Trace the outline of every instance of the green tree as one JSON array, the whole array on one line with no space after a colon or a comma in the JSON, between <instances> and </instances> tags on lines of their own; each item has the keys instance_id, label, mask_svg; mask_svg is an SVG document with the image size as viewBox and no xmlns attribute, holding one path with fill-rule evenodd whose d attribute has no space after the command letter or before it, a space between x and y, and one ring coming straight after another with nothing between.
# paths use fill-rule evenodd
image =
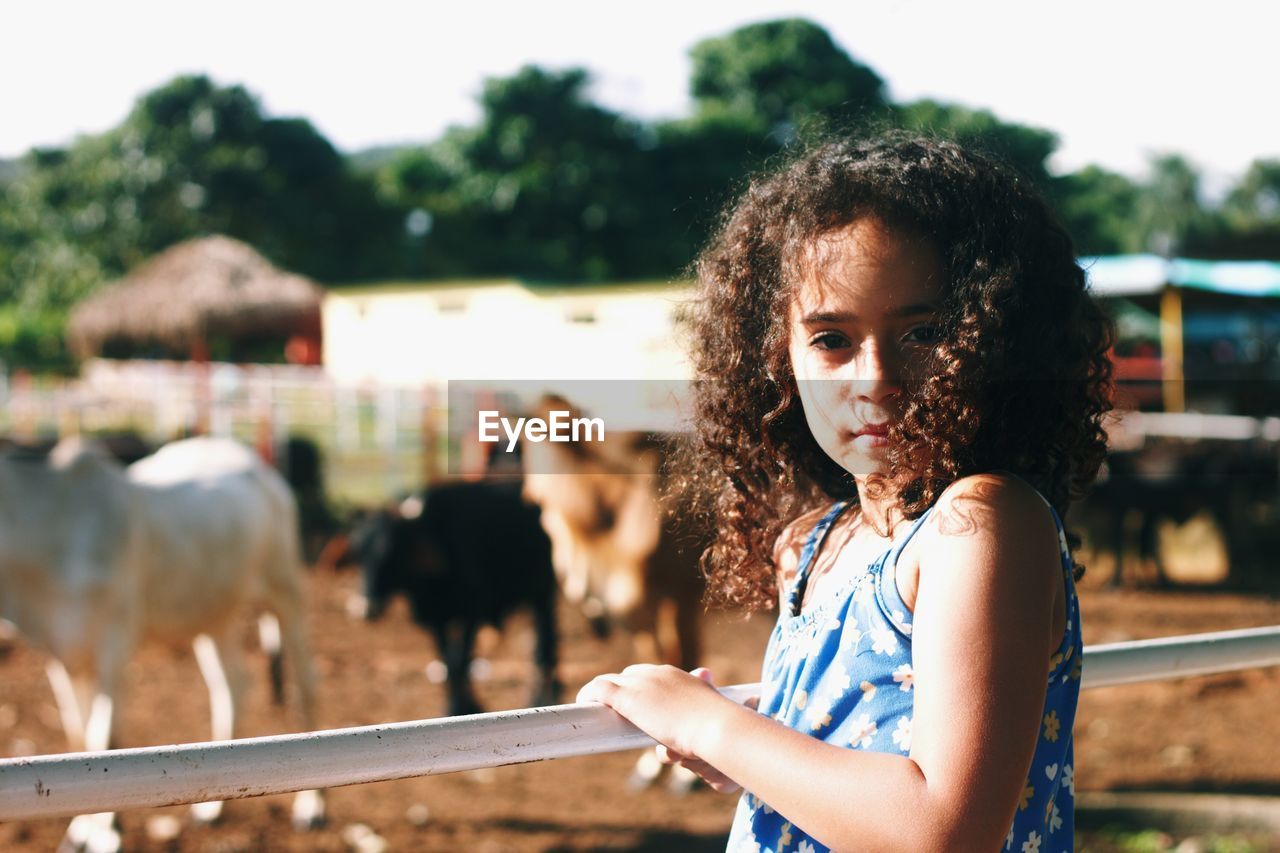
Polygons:
<instances>
[{"instance_id":1,"label":"green tree","mask_svg":"<svg viewBox=\"0 0 1280 853\"><path fill-rule=\"evenodd\" d=\"M121 126L100 135L82 138L65 150L33 151L24 172L8 186L19 199L19 218L38 219L18 253L38 255L44 242L67 243L96 260L101 276L115 276L180 239L216 231L244 239L281 265L330 281L372 273L380 249L399 226L379 205L370 179L353 174L340 154L305 120L265 117L255 99L240 86L216 87L206 76L183 76L142 97ZM51 280L23 285L56 293L69 287Z\"/></svg>"},{"instance_id":2,"label":"green tree","mask_svg":"<svg viewBox=\"0 0 1280 853\"><path fill-rule=\"evenodd\" d=\"M1280 159L1259 159L1254 161L1246 172L1228 194L1208 233L1199 236L1190 246L1198 254L1211 257L1226 257L1248 259L1280 259Z\"/></svg>"},{"instance_id":3,"label":"green tree","mask_svg":"<svg viewBox=\"0 0 1280 853\"><path fill-rule=\"evenodd\" d=\"M1078 252L1084 255L1118 254L1141 251L1144 247L1135 226L1140 188L1126 177L1091 164L1080 170L1058 177L1054 182L1053 196L1059 213L1072 236Z\"/></svg>"},{"instance_id":4,"label":"green tree","mask_svg":"<svg viewBox=\"0 0 1280 853\"><path fill-rule=\"evenodd\" d=\"M1142 250L1168 256L1177 255L1204 238L1214 227L1211 216L1202 203L1199 171L1187 160L1178 154L1164 154L1153 158L1150 167L1150 176L1142 186L1135 213L1136 225Z\"/></svg>"},{"instance_id":5,"label":"green tree","mask_svg":"<svg viewBox=\"0 0 1280 853\"><path fill-rule=\"evenodd\" d=\"M1046 163L1058 146L1058 138L1054 132L1002 120L989 111L969 108L926 99L896 106L894 121L902 128L952 139L967 147L988 152L1001 158L1033 181L1044 191L1048 191L1053 183Z\"/></svg>"},{"instance_id":6,"label":"green tree","mask_svg":"<svg viewBox=\"0 0 1280 853\"><path fill-rule=\"evenodd\" d=\"M631 237L646 225L641 212L641 125L591 102L585 93L590 77L581 69L553 71L527 65L511 77L488 79L479 98L483 116L475 128L455 128L434 145L402 155L380 174L384 199L431 226L421 246L423 269L438 271L456 269L474 274L517 274L534 278L598 280L631 275L644 264Z\"/></svg>"},{"instance_id":7,"label":"green tree","mask_svg":"<svg viewBox=\"0 0 1280 853\"><path fill-rule=\"evenodd\" d=\"M755 125L757 132L771 137L777 144L786 144L808 127L844 127L878 117L886 106L883 80L871 69L853 60L822 27L801 18L770 21L744 26L724 36L700 41L692 50L693 69L690 86L698 114L730 112Z\"/></svg>"}]
</instances>

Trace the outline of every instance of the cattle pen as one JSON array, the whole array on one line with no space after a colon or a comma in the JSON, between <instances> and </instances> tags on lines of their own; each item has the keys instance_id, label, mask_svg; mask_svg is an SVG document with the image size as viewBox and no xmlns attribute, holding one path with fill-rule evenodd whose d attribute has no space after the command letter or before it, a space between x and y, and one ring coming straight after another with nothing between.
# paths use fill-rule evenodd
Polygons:
<instances>
[{"instance_id":1,"label":"cattle pen","mask_svg":"<svg viewBox=\"0 0 1280 853\"><path fill-rule=\"evenodd\" d=\"M430 775L644 747L652 740L601 706L577 704L228 741L83 753L71 753L0 760L0 821L170 805L214 799L232 799ZM1091 688L1183 677L1280 664L1280 627L1275 626L1086 646L1082 687ZM758 686L747 684L723 689L732 699L745 700Z\"/></svg>"}]
</instances>

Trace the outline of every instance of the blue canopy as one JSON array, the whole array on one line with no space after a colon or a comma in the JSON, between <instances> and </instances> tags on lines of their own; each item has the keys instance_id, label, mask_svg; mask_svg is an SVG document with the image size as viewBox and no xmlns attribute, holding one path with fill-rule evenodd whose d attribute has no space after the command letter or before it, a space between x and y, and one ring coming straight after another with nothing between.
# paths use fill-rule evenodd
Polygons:
<instances>
[{"instance_id":1,"label":"blue canopy","mask_svg":"<svg viewBox=\"0 0 1280 853\"><path fill-rule=\"evenodd\" d=\"M1280 297L1280 261L1213 261L1176 258L1170 259L1148 254L1082 257L1080 262L1086 273L1090 289L1096 295L1105 297L1155 294L1169 286L1233 295L1261 297Z\"/></svg>"}]
</instances>

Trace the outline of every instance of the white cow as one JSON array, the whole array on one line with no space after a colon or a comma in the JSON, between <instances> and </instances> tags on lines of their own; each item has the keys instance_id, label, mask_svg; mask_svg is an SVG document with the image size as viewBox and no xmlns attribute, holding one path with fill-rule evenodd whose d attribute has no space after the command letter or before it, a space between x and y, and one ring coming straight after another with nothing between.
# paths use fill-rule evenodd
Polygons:
<instances>
[{"instance_id":1,"label":"white cow","mask_svg":"<svg viewBox=\"0 0 1280 853\"><path fill-rule=\"evenodd\" d=\"M250 607L266 611L259 621L264 647L278 655L282 645L289 662L305 728L313 728L314 678L307 646L296 507L285 482L250 450L232 441L200 438L172 443L126 470L91 444L72 438L59 443L45 461L0 456L0 615L53 655L48 671L71 749L99 750L115 745L116 705L122 701L122 674L132 652L140 642L194 643L197 660L210 691L214 739L234 738L239 701L246 681L239 640L240 616ZM113 849L120 844L110 813L74 818L66 839L76 848ZM293 814L296 825L314 826L324 819L322 792L299 793ZM221 802L194 805L193 816L205 822L219 817ZM272 661L279 698L279 665Z\"/></svg>"}]
</instances>

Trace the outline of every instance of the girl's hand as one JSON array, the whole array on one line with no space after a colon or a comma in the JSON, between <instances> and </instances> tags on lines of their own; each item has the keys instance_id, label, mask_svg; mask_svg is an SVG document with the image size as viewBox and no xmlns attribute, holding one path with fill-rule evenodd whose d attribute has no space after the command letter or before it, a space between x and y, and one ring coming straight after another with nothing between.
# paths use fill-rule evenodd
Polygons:
<instances>
[{"instance_id":1,"label":"girl's hand","mask_svg":"<svg viewBox=\"0 0 1280 853\"><path fill-rule=\"evenodd\" d=\"M598 702L611 708L667 748L672 760L684 764L717 787L711 776L716 771L700 759L698 747L719 723L721 711L735 706L732 701L720 695L711 684L710 675L704 668L687 673L673 666L641 664L627 667L622 673L598 676L582 688L577 697L577 702ZM708 768L709 773L704 775L695 763ZM733 784L721 775L718 782Z\"/></svg>"},{"instance_id":2,"label":"girl's hand","mask_svg":"<svg viewBox=\"0 0 1280 853\"><path fill-rule=\"evenodd\" d=\"M676 764L692 772L698 776L714 790L720 793L733 793L740 790L741 786L708 763L698 758L684 755L662 744L655 748L659 759L666 764ZM701 678L709 684L713 684L712 675L708 669L700 667L691 671L691 674ZM755 708L758 703L758 697L753 697L744 703L747 707Z\"/></svg>"}]
</instances>

